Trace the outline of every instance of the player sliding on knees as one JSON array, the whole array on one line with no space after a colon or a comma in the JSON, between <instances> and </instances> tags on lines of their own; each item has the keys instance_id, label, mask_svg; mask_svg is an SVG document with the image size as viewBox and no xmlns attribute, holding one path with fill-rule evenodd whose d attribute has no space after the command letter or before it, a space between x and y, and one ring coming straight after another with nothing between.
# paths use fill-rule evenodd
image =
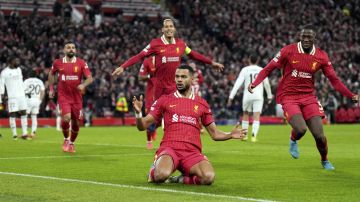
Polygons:
<instances>
[{"instance_id":1,"label":"player sliding on knees","mask_svg":"<svg viewBox=\"0 0 360 202\"><path fill-rule=\"evenodd\" d=\"M149 112L146 117L142 117L141 111L143 103L143 98L141 95L139 101L135 96L133 102L136 118L137 129L144 132L150 125L164 118L165 126L164 135L159 148L156 152L154 163L150 169L148 179L149 182L162 183L167 180L176 183L209 185L213 183L215 175L214 169L206 156L202 154L202 147L200 137L200 128L202 123L214 141L222 141L232 139L243 139L247 130L242 129L238 129L239 124L230 132L223 132L218 130L215 124L211 111L207 102L202 98L194 94L191 88L194 72L190 66L182 65L177 68L175 73L176 91L168 95L163 96L154 102ZM172 173L177 170L181 171L182 175L174 177L170 177Z\"/></svg>"}]
</instances>

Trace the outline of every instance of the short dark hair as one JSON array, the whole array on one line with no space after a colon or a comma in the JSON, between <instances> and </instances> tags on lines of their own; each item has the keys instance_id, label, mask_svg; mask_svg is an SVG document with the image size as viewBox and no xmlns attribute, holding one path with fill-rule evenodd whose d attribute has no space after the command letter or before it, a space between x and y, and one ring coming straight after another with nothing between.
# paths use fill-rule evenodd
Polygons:
<instances>
[{"instance_id":1,"label":"short dark hair","mask_svg":"<svg viewBox=\"0 0 360 202\"><path fill-rule=\"evenodd\" d=\"M253 64L257 63L258 59L258 56L254 54L250 54L249 59L252 64Z\"/></svg>"},{"instance_id":2,"label":"short dark hair","mask_svg":"<svg viewBox=\"0 0 360 202\"><path fill-rule=\"evenodd\" d=\"M195 73L193 69L193 68L188 65L184 64L180 65L177 69L186 69L190 71L188 72L192 75Z\"/></svg>"},{"instance_id":3,"label":"short dark hair","mask_svg":"<svg viewBox=\"0 0 360 202\"><path fill-rule=\"evenodd\" d=\"M303 25L301 28L301 30L314 30L312 31L316 32L315 26L311 24L305 24L307 25Z\"/></svg>"},{"instance_id":4,"label":"short dark hair","mask_svg":"<svg viewBox=\"0 0 360 202\"><path fill-rule=\"evenodd\" d=\"M7 59L7 61L9 64L12 63L13 60L17 58L17 56L13 54L11 55L9 55Z\"/></svg>"},{"instance_id":5,"label":"short dark hair","mask_svg":"<svg viewBox=\"0 0 360 202\"><path fill-rule=\"evenodd\" d=\"M65 41L64 46L66 46L68 44L74 44L75 46L76 48L76 46L75 42L71 41Z\"/></svg>"}]
</instances>

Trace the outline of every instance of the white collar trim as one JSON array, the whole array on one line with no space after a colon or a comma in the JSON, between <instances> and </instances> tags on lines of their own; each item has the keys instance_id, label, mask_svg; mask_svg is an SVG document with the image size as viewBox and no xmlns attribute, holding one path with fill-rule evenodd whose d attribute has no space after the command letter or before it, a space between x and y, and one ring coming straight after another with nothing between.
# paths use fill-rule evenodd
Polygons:
<instances>
[{"instance_id":1,"label":"white collar trim","mask_svg":"<svg viewBox=\"0 0 360 202\"><path fill-rule=\"evenodd\" d=\"M305 53L302 47L301 42L298 42L297 45L298 51L299 53L303 53L304 54ZM311 51L310 50L310 55L315 55L316 49L314 44Z\"/></svg>"},{"instance_id":2,"label":"white collar trim","mask_svg":"<svg viewBox=\"0 0 360 202\"><path fill-rule=\"evenodd\" d=\"M166 45L170 44L169 43L166 39L166 38L163 34L161 37L162 42ZM171 43L171 44L175 44L176 43L175 38L172 38Z\"/></svg>"},{"instance_id":3,"label":"white collar trim","mask_svg":"<svg viewBox=\"0 0 360 202\"><path fill-rule=\"evenodd\" d=\"M175 93L174 91L174 95L176 98L188 98L186 97L182 96L177 90ZM195 98L195 96L193 92L191 92L190 97L189 95L188 99L190 99L194 100Z\"/></svg>"},{"instance_id":4,"label":"white collar trim","mask_svg":"<svg viewBox=\"0 0 360 202\"><path fill-rule=\"evenodd\" d=\"M63 63L76 63L76 57L73 57L71 61L69 62L66 61L66 57L63 57L63 61L62 59Z\"/></svg>"}]
</instances>

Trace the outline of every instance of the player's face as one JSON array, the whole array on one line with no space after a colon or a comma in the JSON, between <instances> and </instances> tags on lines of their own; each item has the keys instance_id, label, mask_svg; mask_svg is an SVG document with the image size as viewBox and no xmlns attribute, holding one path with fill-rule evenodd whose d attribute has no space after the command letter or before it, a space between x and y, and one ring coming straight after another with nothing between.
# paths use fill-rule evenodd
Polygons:
<instances>
[{"instance_id":1,"label":"player's face","mask_svg":"<svg viewBox=\"0 0 360 202\"><path fill-rule=\"evenodd\" d=\"M165 36L165 37L170 38L174 37L176 30L173 22L169 20L167 21L165 21L163 25L162 32Z\"/></svg>"},{"instance_id":2,"label":"player's face","mask_svg":"<svg viewBox=\"0 0 360 202\"><path fill-rule=\"evenodd\" d=\"M315 35L316 35L314 31L310 29L311 30L307 29L303 29L300 34L300 39L303 49L308 49L312 48L313 45L315 41Z\"/></svg>"},{"instance_id":3,"label":"player's face","mask_svg":"<svg viewBox=\"0 0 360 202\"><path fill-rule=\"evenodd\" d=\"M175 75L175 79L177 90L181 93L186 91L190 88L193 78L193 77L189 71L190 70L184 69L177 69Z\"/></svg>"},{"instance_id":4,"label":"player's face","mask_svg":"<svg viewBox=\"0 0 360 202\"><path fill-rule=\"evenodd\" d=\"M71 58L72 57L76 54L76 51L75 44L69 43L70 44L66 44L64 48L64 53L67 57Z\"/></svg>"},{"instance_id":5,"label":"player's face","mask_svg":"<svg viewBox=\"0 0 360 202\"><path fill-rule=\"evenodd\" d=\"M11 66L12 68L16 68L20 65L20 61L19 58L14 58L11 62Z\"/></svg>"}]
</instances>

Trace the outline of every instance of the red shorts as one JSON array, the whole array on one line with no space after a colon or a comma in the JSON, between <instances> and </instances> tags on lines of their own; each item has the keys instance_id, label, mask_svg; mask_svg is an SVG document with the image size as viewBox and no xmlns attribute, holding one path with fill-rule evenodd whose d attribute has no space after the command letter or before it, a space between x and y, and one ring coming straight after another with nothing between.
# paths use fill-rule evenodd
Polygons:
<instances>
[{"instance_id":1,"label":"red shorts","mask_svg":"<svg viewBox=\"0 0 360 202\"><path fill-rule=\"evenodd\" d=\"M160 146L160 147L157 151L155 157L155 161L163 155L167 155L171 156L174 166L174 170L172 171L178 170L185 175L189 176L190 172L190 170L193 166L201 161L205 160L208 161L207 157L197 150L180 150L169 147L164 146L164 147Z\"/></svg>"},{"instance_id":2,"label":"red shorts","mask_svg":"<svg viewBox=\"0 0 360 202\"><path fill-rule=\"evenodd\" d=\"M304 118L304 120L308 120L313 117L315 116L319 116L322 118L326 117L325 116L324 111L322 106L315 96L308 96L310 97L306 97L296 100L286 100L281 103L284 111L284 115L289 122L293 116L297 114L301 114Z\"/></svg>"},{"instance_id":3,"label":"red shorts","mask_svg":"<svg viewBox=\"0 0 360 202\"><path fill-rule=\"evenodd\" d=\"M83 116L82 107L82 103L58 103L59 105L60 112L61 116L65 115L69 113L71 113L71 117L72 119L76 119L81 120Z\"/></svg>"}]
</instances>

